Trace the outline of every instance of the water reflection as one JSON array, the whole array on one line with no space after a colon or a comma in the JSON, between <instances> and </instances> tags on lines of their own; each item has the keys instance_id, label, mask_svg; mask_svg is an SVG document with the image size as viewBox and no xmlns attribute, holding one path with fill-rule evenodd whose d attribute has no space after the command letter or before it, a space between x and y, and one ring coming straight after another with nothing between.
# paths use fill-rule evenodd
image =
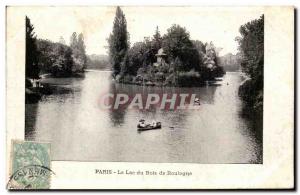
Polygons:
<instances>
[{"instance_id":1,"label":"water reflection","mask_svg":"<svg viewBox=\"0 0 300 195\"><path fill-rule=\"evenodd\" d=\"M36 120L37 116L38 104L26 104L25 115L25 123L26 127L25 136L28 137L35 137L35 132Z\"/></svg>"},{"instance_id":2,"label":"water reflection","mask_svg":"<svg viewBox=\"0 0 300 195\"><path fill-rule=\"evenodd\" d=\"M48 141L52 142L52 159L59 160L106 161L168 162L222 163L262 163L262 119L249 112L250 117L244 117L241 113L243 105L238 97L237 92L241 79L238 73L228 73L224 78L223 83L230 83L225 85L196 88L154 87L146 87L111 83L108 72L99 72L87 72L85 79L66 78L48 80L48 82L55 82L61 87L68 90L68 93L55 93L45 97L37 104L26 105L26 117L25 121L26 131L25 140ZM159 109L154 105L149 110L124 108L119 110L103 109L99 108L99 98L105 93L111 93L115 94L122 93L132 96L139 93L145 99L149 93L163 94L186 93L195 93L200 99L201 105L196 110L171 110ZM142 118L150 121L155 119L162 122L162 129L138 133L136 129L137 121Z\"/></svg>"}]
</instances>

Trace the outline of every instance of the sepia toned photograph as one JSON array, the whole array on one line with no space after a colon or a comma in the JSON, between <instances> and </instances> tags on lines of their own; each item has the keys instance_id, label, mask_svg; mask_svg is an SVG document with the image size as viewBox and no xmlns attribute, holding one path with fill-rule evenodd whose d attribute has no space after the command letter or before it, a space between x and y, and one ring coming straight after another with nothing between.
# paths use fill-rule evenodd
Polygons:
<instances>
[{"instance_id":1,"label":"sepia toned photograph","mask_svg":"<svg viewBox=\"0 0 300 195\"><path fill-rule=\"evenodd\" d=\"M57 161L128 162L224 164L263 164L263 110L264 88L264 9L243 9L237 8L200 10L196 7L117 7L41 7L29 9L24 18L25 60L25 141L51 142L51 159Z\"/></svg>"},{"instance_id":2,"label":"sepia toned photograph","mask_svg":"<svg viewBox=\"0 0 300 195\"><path fill-rule=\"evenodd\" d=\"M6 90L5 114L6 142L6 178L5 185L7 190L50 190L153 189L234 190L295 189L295 102L295 32L296 12L294 6L276 6L212 7L191 5L181 6L158 4L154 6L137 5L133 6L125 3L121 5L64 5L60 4L46 5L9 5L5 6L6 15L5 70L6 82L2 82Z\"/></svg>"}]
</instances>

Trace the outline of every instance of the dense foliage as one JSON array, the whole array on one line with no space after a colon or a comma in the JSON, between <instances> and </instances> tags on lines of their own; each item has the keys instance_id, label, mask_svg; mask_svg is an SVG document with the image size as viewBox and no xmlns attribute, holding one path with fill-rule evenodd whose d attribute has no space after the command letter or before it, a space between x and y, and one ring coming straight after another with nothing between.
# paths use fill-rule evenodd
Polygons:
<instances>
[{"instance_id":1,"label":"dense foliage","mask_svg":"<svg viewBox=\"0 0 300 195\"><path fill-rule=\"evenodd\" d=\"M201 70L200 69L200 66L202 66L202 61L200 57L200 55L195 46L190 39L190 36L186 29L178 25L173 25L172 27L167 30L167 33L163 38L162 46L168 57L170 62L175 61L176 57L181 63L176 66L175 65L176 71L189 71L193 69L197 71Z\"/></svg>"},{"instance_id":2,"label":"dense foliage","mask_svg":"<svg viewBox=\"0 0 300 195\"><path fill-rule=\"evenodd\" d=\"M201 41L195 40L191 40L189 33L185 28L175 24L170 27L165 35L161 35L157 26L153 37L145 37L144 41L134 43L131 48L129 48L128 35L126 28L126 20L122 11L118 6L117 10L112 33L108 41L109 45L109 53L111 64L112 62L113 75L117 81L127 83L142 84L146 82L158 85L189 86L202 85L205 80L212 80L216 77L224 74L223 68L219 66L217 62L217 49L212 42L203 44ZM158 53L161 49L163 61L158 62Z\"/></svg>"},{"instance_id":3,"label":"dense foliage","mask_svg":"<svg viewBox=\"0 0 300 195\"><path fill-rule=\"evenodd\" d=\"M70 76L72 73L73 62L72 55L72 49L69 47L60 43L54 43L48 40L43 40L41 39L37 42L39 54L39 65L42 73L52 73L54 77L55 76Z\"/></svg>"},{"instance_id":4,"label":"dense foliage","mask_svg":"<svg viewBox=\"0 0 300 195\"><path fill-rule=\"evenodd\" d=\"M241 37L237 38L239 45L240 52L242 53L242 60L241 64L243 72L249 77L241 86L239 90L239 94L241 98L251 106L258 110L262 111L263 107L263 80L264 58L264 16L259 17L261 18L252 21L245 24L240 27L240 31Z\"/></svg>"},{"instance_id":5,"label":"dense foliage","mask_svg":"<svg viewBox=\"0 0 300 195\"><path fill-rule=\"evenodd\" d=\"M72 50L72 58L74 63L73 66L73 71L83 71L86 67L87 59L85 50L86 46L85 46L83 34L81 33L77 36L76 32L74 32L71 37L70 43L70 47Z\"/></svg>"},{"instance_id":6,"label":"dense foliage","mask_svg":"<svg viewBox=\"0 0 300 195\"><path fill-rule=\"evenodd\" d=\"M84 41L83 34L79 34L77 38L76 32L73 33L70 40L70 46L67 46L63 38L60 37L59 43L41 39L37 39L35 33L33 32L34 28L30 21L29 17L26 17L26 65L26 78L37 79L41 73L50 73L54 76L60 77L69 76L74 76L78 73L83 72L86 67L87 59L85 49L85 45Z\"/></svg>"},{"instance_id":7,"label":"dense foliage","mask_svg":"<svg viewBox=\"0 0 300 195\"><path fill-rule=\"evenodd\" d=\"M87 55L87 67L85 68L90 69L96 69L107 70L111 70L111 66L109 62L109 57L106 55L99 55L93 54L91 55Z\"/></svg>"},{"instance_id":8,"label":"dense foliage","mask_svg":"<svg viewBox=\"0 0 300 195\"><path fill-rule=\"evenodd\" d=\"M225 55L218 58L218 63L222 66L223 66L225 71L230 71L232 72L239 71L241 67L241 60L242 58L240 53L235 54L229 53Z\"/></svg>"},{"instance_id":9,"label":"dense foliage","mask_svg":"<svg viewBox=\"0 0 300 195\"><path fill-rule=\"evenodd\" d=\"M42 73L50 73L54 76L58 77L73 76L77 73L83 72L86 66L87 60L85 52L85 47L82 33L77 37L76 33L74 32L71 37L70 46L65 45L61 39L60 43L52 42L48 40L39 39L37 42L37 48L39 53L38 58L40 68Z\"/></svg>"}]
</instances>

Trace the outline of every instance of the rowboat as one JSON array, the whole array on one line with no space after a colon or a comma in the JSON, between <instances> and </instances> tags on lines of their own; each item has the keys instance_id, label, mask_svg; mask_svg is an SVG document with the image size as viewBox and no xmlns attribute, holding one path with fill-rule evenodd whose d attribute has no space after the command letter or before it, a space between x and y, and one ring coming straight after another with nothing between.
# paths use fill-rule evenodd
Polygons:
<instances>
[{"instance_id":1,"label":"rowboat","mask_svg":"<svg viewBox=\"0 0 300 195\"><path fill-rule=\"evenodd\" d=\"M149 124L148 124L143 127L138 124L137 126L137 130L140 131L152 130L157 129L161 129L161 122L156 122L156 124L155 125Z\"/></svg>"}]
</instances>

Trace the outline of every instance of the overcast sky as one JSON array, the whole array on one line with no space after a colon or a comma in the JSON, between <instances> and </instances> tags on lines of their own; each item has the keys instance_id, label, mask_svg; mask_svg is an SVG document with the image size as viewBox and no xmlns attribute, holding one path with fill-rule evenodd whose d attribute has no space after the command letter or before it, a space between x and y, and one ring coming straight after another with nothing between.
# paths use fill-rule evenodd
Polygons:
<instances>
[{"instance_id":1,"label":"overcast sky","mask_svg":"<svg viewBox=\"0 0 300 195\"><path fill-rule=\"evenodd\" d=\"M178 24L186 28L190 33L191 39L199 40L203 42L208 42L213 41L215 46L223 48L220 55L223 55L230 52L234 54L237 52L237 44L234 40L236 36L239 36L239 27L243 24L253 19L259 18L263 13L263 9L254 7L242 8L237 7L233 8L225 7L221 8L213 7L121 7L127 20L127 26L130 37L131 46L134 42L141 41L146 37L153 35L157 25L163 35L172 24ZM59 41L59 37L62 36L68 45L72 32L83 33L85 40L87 54L107 54L107 39L111 31L115 14L116 7L33 7L26 10L26 14L31 20L34 26L38 38L48 39L54 41Z\"/></svg>"}]
</instances>

